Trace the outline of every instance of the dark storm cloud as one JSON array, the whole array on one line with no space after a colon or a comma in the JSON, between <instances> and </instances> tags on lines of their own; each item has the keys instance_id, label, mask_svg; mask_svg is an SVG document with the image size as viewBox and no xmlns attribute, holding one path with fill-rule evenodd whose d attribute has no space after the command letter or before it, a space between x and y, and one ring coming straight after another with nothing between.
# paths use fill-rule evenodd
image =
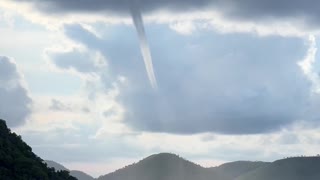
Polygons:
<instances>
[{"instance_id":1,"label":"dark storm cloud","mask_svg":"<svg viewBox=\"0 0 320 180\"><path fill-rule=\"evenodd\" d=\"M119 100L126 110L125 123L136 129L155 132L164 132L188 134L188 133L215 132L229 134L239 134L262 133L278 130L291 124L303 116L304 107L309 103L310 84L297 64L305 55L307 48L302 40L297 38L285 38L274 36L258 38L247 34L223 35L210 32L203 32L197 36L183 37L178 35L167 27L154 24L148 27L150 40L154 58L154 64L158 77L159 88L156 92L150 88L140 57L137 39L131 26L117 26L107 31L109 39L99 39L79 25L68 25L65 32L71 39L84 45L89 49L101 52L107 59L108 68L101 77L107 89L118 75L125 76L128 80L128 86L121 89ZM114 39L123 39L118 42Z\"/></svg>"},{"instance_id":2,"label":"dark storm cloud","mask_svg":"<svg viewBox=\"0 0 320 180\"><path fill-rule=\"evenodd\" d=\"M32 102L25 88L21 85L20 78L21 78L16 68L16 65L8 58L0 55L0 118L6 120L8 125L11 127L14 127L23 124L28 116L31 112L30 105Z\"/></svg>"},{"instance_id":3,"label":"dark storm cloud","mask_svg":"<svg viewBox=\"0 0 320 180\"><path fill-rule=\"evenodd\" d=\"M149 12L160 9L175 9L177 10L189 8L192 9L196 9L200 7L203 7L211 3L211 1L205 0L196 0L198 1L190 0L164 0L160 1L152 0L67 0L69 1L61 0L16 0L14 1L21 2L29 2L34 4L38 8L46 12L55 13L81 12L110 12L114 13L118 15L130 15L130 8L134 5L139 4L141 10L144 11Z\"/></svg>"},{"instance_id":4,"label":"dark storm cloud","mask_svg":"<svg viewBox=\"0 0 320 180\"><path fill-rule=\"evenodd\" d=\"M320 11L320 1L312 0L280 0L282 1L274 0L198 0L135 0L67 0L24 0L22 1L33 3L35 7L47 13L68 13L73 12L110 13L114 15L130 15L129 11L133 3L137 4L138 3L142 12L147 13L163 9L170 10L176 12L189 12L194 10L213 9L220 11L225 16L230 18L251 20L268 19L279 20L283 19L292 20L298 20L295 18L302 18L309 26L314 26L319 23ZM21 0L14 0L21 3Z\"/></svg>"}]
</instances>

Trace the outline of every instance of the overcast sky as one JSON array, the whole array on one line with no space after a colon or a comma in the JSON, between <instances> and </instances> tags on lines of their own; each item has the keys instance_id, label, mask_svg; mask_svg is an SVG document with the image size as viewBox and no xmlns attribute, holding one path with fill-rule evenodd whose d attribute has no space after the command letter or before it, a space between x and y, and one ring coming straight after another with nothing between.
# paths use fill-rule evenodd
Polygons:
<instances>
[{"instance_id":1,"label":"overcast sky","mask_svg":"<svg viewBox=\"0 0 320 180\"><path fill-rule=\"evenodd\" d=\"M94 176L102 175L154 153L172 152L205 166L211 166L230 161L241 160L259 160L272 161L278 158L299 155L315 155L319 153L320 131L320 83L319 74L320 68L318 46L320 25L319 2L294 0L288 1L262 0L258 1L214 0L135 0L1 0L0 8L0 118L5 119L9 127L20 134L40 157L62 163L68 168L82 170ZM143 27L138 16L142 13ZM149 51L152 58L146 61Z\"/></svg>"}]
</instances>

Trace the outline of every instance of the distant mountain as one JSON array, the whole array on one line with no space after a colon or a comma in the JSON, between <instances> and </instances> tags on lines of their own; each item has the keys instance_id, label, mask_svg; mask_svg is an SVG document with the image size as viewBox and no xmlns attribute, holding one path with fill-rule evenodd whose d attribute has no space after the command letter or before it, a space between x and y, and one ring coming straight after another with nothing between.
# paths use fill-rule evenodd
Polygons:
<instances>
[{"instance_id":1,"label":"distant mountain","mask_svg":"<svg viewBox=\"0 0 320 180\"><path fill-rule=\"evenodd\" d=\"M168 153L160 153L148 157L138 162L98 178L95 180L320 180L320 157L298 157L279 160L271 163L265 162L261 162L239 161L223 164L219 166L210 168L206 168L184 159L176 155ZM7 127L5 121L0 120L0 180L51 180L74 180L77 178L80 180L94 180L94 178L81 171L70 171L62 165L53 161L44 161L34 154L31 149L26 143L22 141L21 137L10 131Z\"/></svg>"},{"instance_id":2,"label":"distant mountain","mask_svg":"<svg viewBox=\"0 0 320 180\"><path fill-rule=\"evenodd\" d=\"M62 165L56 162L49 160L45 160L44 162L48 165L46 166L53 168L57 171L66 170L64 171L69 171L69 169L68 169Z\"/></svg>"},{"instance_id":3,"label":"distant mountain","mask_svg":"<svg viewBox=\"0 0 320 180\"><path fill-rule=\"evenodd\" d=\"M233 180L238 177L242 175L257 169L263 167L264 167L270 164L269 162L261 162L241 161L238 161L234 162L226 163L216 167L208 168L212 171L213 177L214 177L219 180Z\"/></svg>"},{"instance_id":4,"label":"distant mountain","mask_svg":"<svg viewBox=\"0 0 320 180\"><path fill-rule=\"evenodd\" d=\"M291 158L279 160L272 163L266 166L262 167L243 175L235 180L320 180L320 157L297 157L295 158Z\"/></svg>"},{"instance_id":5,"label":"distant mountain","mask_svg":"<svg viewBox=\"0 0 320 180\"><path fill-rule=\"evenodd\" d=\"M241 161L229 163L224 164L220 166L209 168L205 168L193 163L178 156L173 154L167 153L160 153L148 157L142 160L137 163L127 166L112 173L100 177L96 180L233 180L237 177L241 175L249 172L258 168L264 167L270 163L258 162Z\"/></svg>"},{"instance_id":6,"label":"distant mountain","mask_svg":"<svg viewBox=\"0 0 320 180\"><path fill-rule=\"evenodd\" d=\"M266 162L261 162L239 161L223 164L219 166L210 168L204 168L173 154L165 153L152 155L134 164L127 166L112 173L100 177L96 180L320 180L320 157L302 157L290 158L276 161L272 163Z\"/></svg>"},{"instance_id":7,"label":"distant mountain","mask_svg":"<svg viewBox=\"0 0 320 180\"><path fill-rule=\"evenodd\" d=\"M184 159L176 155L167 153L163 153L159 154L153 155L142 160L137 163L127 166L112 173L99 177L98 180L209 180L213 180L210 177L210 171L202 167Z\"/></svg>"},{"instance_id":8,"label":"distant mountain","mask_svg":"<svg viewBox=\"0 0 320 180\"><path fill-rule=\"evenodd\" d=\"M74 170L70 170L65 167L62 165L56 162L49 160L45 160L45 164L46 163L48 167L52 167L53 168L57 171L62 170L69 171L72 176L77 178L79 180L93 180L95 179L91 176L81 171Z\"/></svg>"},{"instance_id":9,"label":"distant mountain","mask_svg":"<svg viewBox=\"0 0 320 180\"><path fill-rule=\"evenodd\" d=\"M79 180L93 180L95 179L91 176L81 171L75 170L71 170L70 172L70 176L71 175L75 177Z\"/></svg>"},{"instance_id":10,"label":"distant mountain","mask_svg":"<svg viewBox=\"0 0 320 180\"><path fill-rule=\"evenodd\" d=\"M31 147L26 144L21 138L21 136L19 136L14 133L12 133L10 129L8 129L5 121L0 119L0 179L7 180L75 180L77 179L69 175L69 172L65 171L61 171L55 172L54 168L48 168L44 162L43 164L43 160L33 153Z\"/></svg>"}]
</instances>

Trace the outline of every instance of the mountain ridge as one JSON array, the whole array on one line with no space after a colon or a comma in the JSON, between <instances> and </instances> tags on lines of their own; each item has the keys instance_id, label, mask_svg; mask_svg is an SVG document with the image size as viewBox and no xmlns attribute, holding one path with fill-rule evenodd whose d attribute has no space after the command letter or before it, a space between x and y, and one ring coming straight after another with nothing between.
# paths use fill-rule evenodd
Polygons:
<instances>
[{"instance_id":1,"label":"mountain ridge","mask_svg":"<svg viewBox=\"0 0 320 180\"><path fill-rule=\"evenodd\" d=\"M271 180L320 180L320 156L300 157L295 157L282 159L272 162L250 161L237 161L223 164L219 166L209 168L205 168L201 166L172 153L159 153L147 157L136 163L129 165L110 173L100 176L95 180ZM62 165L53 161L44 161L32 152L32 148L25 143L20 136L12 132L6 125L5 121L0 119L0 179L12 179L23 180L28 179L61 180L75 180L74 176L81 180L92 180L95 179L81 171L71 171Z\"/></svg>"},{"instance_id":2,"label":"mountain ridge","mask_svg":"<svg viewBox=\"0 0 320 180\"><path fill-rule=\"evenodd\" d=\"M160 153L151 155L135 163L131 164L112 172L93 179L98 180L151 180L178 180L182 179L187 180L192 180L196 179L205 180L268 180L319 180L320 174L319 170L320 168L320 157L316 156L306 157L294 157L277 160L273 162L251 161L238 161L225 163L215 167L206 168L187 160L175 154L167 153ZM185 172L179 171L173 171L176 177L170 176L170 171L163 167L169 165L168 168L180 167ZM153 177L162 173L166 174L168 175L155 177ZM196 175L189 175L190 172ZM157 172L152 171L157 169ZM137 175L143 176L141 178ZM80 180L87 180L85 179L79 179ZM149 175L145 172L149 172Z\"/></svg>"},{"instance_id":3,"label":"mountain ridge","mask_svg":"<svg viewBox=\"0 0 320 180\"><path fill-rule=\"evenodd\" d=\"M201 166L183 158L175 154L169 153L160 153L158 154L154 154L143 159L137 162L102 176L98 177L97 180L164 180L232 180L242 174L263 166L264 165L269 163L266 162L262 162L240 161L223 164L219 166L207 168ZM245 167L240 170L240 172L234 168Z\"/></svg>"},{"instance_id":4,"label":"mountain ridge","mask_svg":"<svg viewBox=\"0 0 320 180\"><path fill-rule=\"evenodd\" d=\"M235 180L270 180L268 179L277 180L320 180L320 157L316 156L312 156L310 157L295 157L277 160L268 165L264 167L240 176Z\"/></svg>"}]
</instances>

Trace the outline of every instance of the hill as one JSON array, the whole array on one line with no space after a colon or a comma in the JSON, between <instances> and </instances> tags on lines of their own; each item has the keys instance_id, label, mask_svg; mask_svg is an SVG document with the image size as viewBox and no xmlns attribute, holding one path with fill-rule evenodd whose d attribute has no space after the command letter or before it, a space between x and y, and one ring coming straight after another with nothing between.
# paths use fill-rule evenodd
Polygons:
<instances>
[{"instance_id":1,"label":"hill","mask_svg":"<svg viewBox=\"0 0 320 180\"><path fill-rule=\"evenodd\" d=\"M320 157L301 157L278 160L272 163L266 162L261 162L239 161L223 164L219 166L210 168L204 168L173 154L164 153L152 155L134 164L127 166L112 173L99 177L98 180L196 180L271 180L320 180Z\"/></svg>"},{"instance_id":2,"label":"hill","mask_svg":"<svg viewBox=\"0 0 320 180\"><path fill-rule=\"evenodd\" d=\"M297 157L295 158L291 158L279 160L272 163L264 167L255 170L243 175L235 180L271 180L269 179L276 180L320 180L320 157Z\"/></svg>"},{"instance_id":3,"label":"hill","mask_svg":"<svg viewBox=\"0 0 320 180\"><path fill-rule=\"evenodd\" d=\"M263 167L264 167L270 164L269 162L261 162L241 161L238 161L234 162L226 163L216 167L210 168L208 169L211 169L213 177L219 180L233 180L238 177L242 175L257 169Z\"/></svg>"},{"instance_id":4,"label":"hill","mask_svg":"<svg viewBox=\"0 0 320 180\"><path fill-rule=\"evenodd\" d=\"M94 178L87 174L81 171L74 170L70 170L65 167L62 165L56 162L48 160L45 160L45 164L46 163L48 167L52 167L53 168L57 171L62 170L69 171L71 176L75 177L79 180L94 180Z\"/></svg>"},{"instance_id":5,"label":"hill","mask_svg":"<svg viewBox=\"0 0 320 180\"><path fill-rule=\"evenodd\" d=\"M125 167L114 172L97 178L97 180L142 180L181 180L179 179L188 180L192 180L196 179L205 180L233 180L237 177L241 175L249 172L258 168L263 167L269 164L265 162L260 162L240 161L228 163L216 167L208 168L204 168L191 162L184 159L176 155L168 153L161 153L159 154L152 155L138 162L131 165ZM93 180L94 178L80 171L70 171L70 174L80 180ZM62 165L53 161L46 161L49 167L53 167L58 170L69 170Z\"/></svg>"},{"instance_id":6,"label":"hill","mask_svg":"<svg viewBox=\"0 0 320 180\"><path fill-rule=\"evenodd\" d=\"M41 158L34 154L31 149L21 138L21 137L12 132L7 126L5 121L0 119L0 179L29 180L75 180L77 179L69 175L69 172L65 171L61 171L55 172L54 168L48 168Z\"/></svg>"},{"instance_id":7,"label":"hill","mask_svg":"<svg viewBox=\"0 0 320 180\"><path fill-rule=\"evenodd\" d=\"M209 180L210 175L210 171L202 167L184 159L176 155L167 153L162 153L160 154L152 155L142 160L137 163L127 166L112 173L99 177L98 180Z\"/></svg>"},{"instance_id":8,"label":"hill","mask_svg":"<svg viewBox=\"0 0 320 180\"><path fill-rule=\"evenodd\" d=\"M113 172L97 178L97 180L271 180L320 180L320 157L301 157L289 158L275 161L271 163L262 162L239 161L223 164L216 167L208 168L204 168L194 163L184 159L176 155L168 153L160 153L148 157L138 162ZM5 121L0 120L0 179L31 180L76 180L75 176L80 180L93 180L94 178L80 171L70 171L62 165L53 161L45 161L45 164L42 159L33 153L31 148L26 143L22 141L21 137L10 131L7 127Z\"/></svg>"}]
</instances>

